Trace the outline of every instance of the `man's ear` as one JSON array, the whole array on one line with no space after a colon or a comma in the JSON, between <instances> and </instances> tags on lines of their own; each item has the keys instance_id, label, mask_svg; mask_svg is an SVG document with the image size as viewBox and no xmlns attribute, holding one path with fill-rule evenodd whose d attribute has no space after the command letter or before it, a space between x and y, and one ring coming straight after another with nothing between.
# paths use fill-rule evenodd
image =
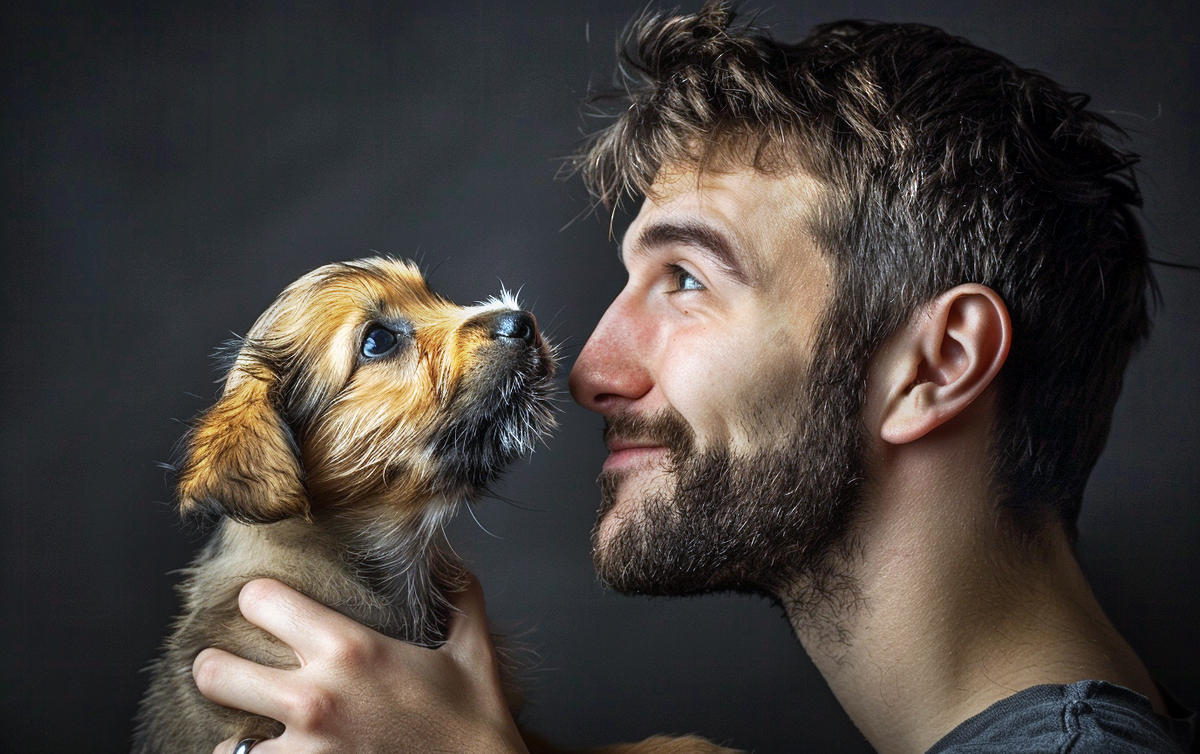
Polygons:
<instances>
[{"instance_id":1,"label":"man's ear","mask_svg":"<svg viewBox=\"0 0 1200 754\"><path fill-rule=\"evenodd\" d=\"M993 381L1007 358L1012 338L1011 320L1003 300L990 288L977 284L964 284L946 291L914 314L912 320L896 334L881 354L885 358L873 375L884 395L879 424L881 438L888 443L901 444L916 440L958 415L982 394Z\"/></svg>"},{"instance_id":2,"label":"man's ear","mask_svg":"<svg viewBox=\"0 0 1200 754\"><path fill-rule=\"evenodd\" d=\"M272 402L272 393L278 377L269 367L250 367L239 356L239 363L231 370L221 399L202 416L184 441L184 458L178 472L178 495L180 514L186 518L195 515L210 517L226 516L245 523L267 523L293 516L308 516L309 502L304 489L301 462L292 432Z\"/></svg>"}]
</instances>

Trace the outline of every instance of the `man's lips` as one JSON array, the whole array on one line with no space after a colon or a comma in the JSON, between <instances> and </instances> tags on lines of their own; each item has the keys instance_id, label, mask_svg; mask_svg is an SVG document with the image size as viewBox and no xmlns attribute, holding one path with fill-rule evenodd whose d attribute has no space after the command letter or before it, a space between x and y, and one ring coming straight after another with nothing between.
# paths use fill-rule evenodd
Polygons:
<instances>
[{"instance_id":1,"label":"man's lips","mask_svg":"<svg viewBox=\"0 0 1200 754\"><path fill-rule=\"evenodd\" d=\"M667 447L650 443L634 441L610 440L607 444L609 455L603 466L603 471L627 470L652 463L658 463L667 452Z\"/></svg>"}]
</instances>

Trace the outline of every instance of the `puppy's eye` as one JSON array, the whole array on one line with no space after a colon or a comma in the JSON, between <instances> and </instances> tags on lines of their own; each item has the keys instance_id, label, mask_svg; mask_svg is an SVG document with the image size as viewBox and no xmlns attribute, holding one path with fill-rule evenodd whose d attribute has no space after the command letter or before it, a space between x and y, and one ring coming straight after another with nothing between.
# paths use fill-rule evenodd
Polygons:
<instances>
[{"instance_id":1,"label":"puppy's eye","mask_svg":"<svg viewBox=\"0 0 1200 754\"><path fill-rule=\"evenodd\" d=\"M395 349L399 342L395 333L383 327L375 326L368 331L362 346L362 354L368 358L377 358L387 355Z\"/></svg>"}]
</instances>

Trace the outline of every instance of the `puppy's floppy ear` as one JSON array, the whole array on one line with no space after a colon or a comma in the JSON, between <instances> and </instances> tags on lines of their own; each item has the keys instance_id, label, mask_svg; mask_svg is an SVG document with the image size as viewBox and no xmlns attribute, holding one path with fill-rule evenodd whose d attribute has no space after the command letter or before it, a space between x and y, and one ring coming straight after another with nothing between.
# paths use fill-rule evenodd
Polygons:
<instances>
[{"instance_id":1,"label":"puppy's floppy ear","mask_svg":"<svg viewBox=\"0 0 1200 754\"><path fill-rule=\"evenodd\" d=\"M267 364L255 363L243 352L230 372L221 399L202 416L184 441L184 457L178 473L178 495L180 512L185 518L197 515L212 517L226 516L247 523L266 523L294 516L308 516L309 502L304 489L302 468L293 433L272 402L279 378L277 369Z\"/></svg>"}]
</instances>

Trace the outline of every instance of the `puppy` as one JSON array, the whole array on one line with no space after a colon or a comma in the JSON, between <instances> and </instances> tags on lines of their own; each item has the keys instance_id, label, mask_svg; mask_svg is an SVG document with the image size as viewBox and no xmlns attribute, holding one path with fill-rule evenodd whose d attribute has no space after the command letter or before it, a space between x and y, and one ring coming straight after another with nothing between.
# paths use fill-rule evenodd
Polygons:
<instances>
[{"instance_id":1,"label":"puppy","mask_svg":"<svg viewBox=\"0 0 1200 754\"><path fill-rule=\"evenodd\" d=\"M151 671L152 679L137 716L134 754L209 754L222 739L271 738L283 732L279 722L217 705L200 696L190 673L194 658L204 647L215 646L262 664L288 669L299 665L290 649L241 617L237 603L240 587L253 578L272 577L389 636L429 647L442 644L449 616L447 598L463 586L464 567L442 544L442 528L462 503L475 499L517 456L530 452L536 440L552 428L554 357L531 318L507 294L474 307L459 307L430 291L415 266L391 259L376 258L323 266L290 285L256 322L238 349L218 402L200 417L185 439L178 474L178 504L183 518L213 521L218 527L179 585L184 608ZM613 752L723 752L700 739L657 738Z\"/></svg>"}]
</instances>

